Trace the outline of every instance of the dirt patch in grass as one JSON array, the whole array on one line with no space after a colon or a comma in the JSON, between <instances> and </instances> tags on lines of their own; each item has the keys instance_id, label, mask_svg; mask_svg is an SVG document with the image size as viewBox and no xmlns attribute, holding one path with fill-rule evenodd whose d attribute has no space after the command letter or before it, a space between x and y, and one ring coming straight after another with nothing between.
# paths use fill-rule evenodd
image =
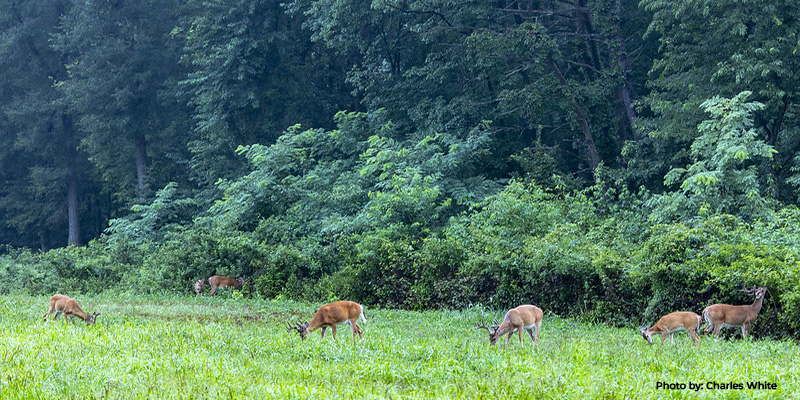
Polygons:
<instances>
[{"instance_id":1,"label":"dirt patch in grass","mask_svg":"<svg viewBox=\"0 0 800 400\"><path fill-rule=\"evenodd\" d=\"M284 312L275 312L273 311L260 313L254 310L250 310L246 313L225 313L224 310L216 309L209 309L207 313L177 313L173 312L157 313L145 311L133 310L128 309L120 313L125 316L134 318L151 319L166 321L193 321L204 324L207 323L263 323L267 321L275 321L280 322L294 320L305 317L302 313Z\"/></svg>"}]
</instances>

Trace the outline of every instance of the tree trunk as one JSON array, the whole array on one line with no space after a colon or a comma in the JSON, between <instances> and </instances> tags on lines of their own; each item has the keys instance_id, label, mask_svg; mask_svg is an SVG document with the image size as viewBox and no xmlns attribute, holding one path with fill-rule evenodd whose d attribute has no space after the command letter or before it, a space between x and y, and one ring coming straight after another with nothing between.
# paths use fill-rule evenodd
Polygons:
<instances>
[{"instance_id":1,"label":"tree trunk","mask_svg":"<svg viewBox=\"0 0 800 400\"><path fill-rule=\"evenodd\" d=\"M69 229L68 238L68 245L80 246L80 222L79 218L78 185L77 169L74 164L70 168L70 174L67 200L68 216Z\"/></svg>"},{"instance_id":2,"label":"tree trunk","mask_svg":"<svg viewBox=\"0 0 800 400\"><path fill-rule=\"evenodd\" d=\"M567 94L569 98L572 107L580 124L584 137L587 148L587 160L593 173L599 164L599 154L595 144L588 120L573 93L566 79L557 65L551 57L549 63L557 78Z\"/></svg>"},{"instance_id":3,"label":"tree trunk","mask_svg":"<svg viewBox=\"0 0 800 400\"><path fill-rule=\"evenodd\" d=\"M144 199L146 196L146 140L144 133L137 131L134 138L134 153L137 181L136 194L139 199Z\"/></svg>"},{"instance_id":4,"label":"tree trunk","mask_svg":"<svg viewBox=\"0 0 800 400\"><path fill-rule=\"evenodd\" d=\"M618 0L615 2L616 8L616 16L612 16L615 20L614 26L615 32L613 40L616 42L617 48L615 60L623 79L618 89L619 106L623 108L623 112L619 113L619 120L618 125L620 125L623 140L631 139L636 141L637 137L633 127L633 122L635 115L632 103L634 96L633 84L630 75L630 66L625 41L620 23L621 16L624 11L621 2Z\"/></svg>"},{"instance_id":5,"label":"tree trunk","mask_svg":"<svg viewBox=\"0 0 800 400\"><path fill-rule=\"evenodd\" d=\"M594 80L598 72L603 69L600 60L599 52L597 48L595 34L592 21L586 4L586 0L576 0L573 4L576 28L577 33L584 38L586 46L586 50L583 55L584 63L588 66L583 68L590 80Z\"/></svg>"},{"instance_id":6,"label":"tree trunk","mask_svg":"<svg viewBox=\"0 0 800 400\"><path fill-rule=\"evenodd\" d=\"M49 235L46 227L42 227L39 231L40 251L44 253L50 250Z\"/></svg>"},{"instance_id":7,"label":"tree trunk","mask_svg":"<svg viewBox=\"0 0 800 400\"><path fill-rule=\"evenodd\" d=\"M67 201L68 225L68 245L80 246L79 196L76 142L74 144L74 128L71 114L64 113L62 116L62 127L66 140L67 148L67 159L69 171Z\"/></svg>"}]
</instances>

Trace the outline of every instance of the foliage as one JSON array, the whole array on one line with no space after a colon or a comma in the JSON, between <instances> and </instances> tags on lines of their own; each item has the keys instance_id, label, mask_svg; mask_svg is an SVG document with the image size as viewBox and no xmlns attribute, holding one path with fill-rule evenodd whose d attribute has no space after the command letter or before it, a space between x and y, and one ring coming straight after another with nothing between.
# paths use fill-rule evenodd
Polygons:
<instances>
[{"instance_id":1,"label":"foliage","mask_svg":"<svg viewBox=\"0 0 800 400\"><path fill-rule=\"evenodd\" d=\"M765 105L754 115L753 126L758 139L777 150L777 157L771 159L763 158L757 162L759 183L768 189L770 197L794 203L797 198L790 180L799 148L797 139L798 75L798 26L800 22L796 17L800 3L790 0L750 1L681 1L645 0L640 3L654 14L647 33L658 40L660 47L658 56L654 59L648 84L652 90L643 100L643 106L653 113L647 132L658 144L646 151L651 161L661 160L662 175L671 166L688 164L686 147L697 137L697 126L704 118L700 104L715 96L730 98L745 91L753 91L752 100Z\"/></svg>"},{"instance_id":2,"label":"foliage","mask_svg":"<svg viewBox=\"0 0 800 400\"><path fill-rule=\"evenodd\" d=\"M109 243L113 245L116 240L129 240L135 245L141 245L148 241L161 242L165 240L168 233L172 232L191 222L191 217L195 211L196 202L190 198L178 198L178 188L176 183L172 182L157 192L156 197L151 204L143 205L135 205L131 207L132 214L110 221L107 231L109 235Z\"/></svg>"},{"instance_id":3,"label":"foliage","mask_svg":"<svg viewBox=\"0 0 800 400\"><path fill-rule=\"evenodd\" d=\"M704 102L702 106L707 113L711 114L711 119L703 121L698 127L700 134L692 143L691 150L692 164L684 168L673 168L665 177L665 184L670 186L680 182L681 191L663 195L654 200L660 203L652 216L659 220L697 215L702 207L712 212L738 214L751 219L764 216L770 212L759 185L756 164L761 159L771 159L776 151L757 137L756 132L752 127L752 113L764 108L763 104L756 102L744 102L752 93L743 92L730 99L715 97Z\"/></svg>"}]
</instances>

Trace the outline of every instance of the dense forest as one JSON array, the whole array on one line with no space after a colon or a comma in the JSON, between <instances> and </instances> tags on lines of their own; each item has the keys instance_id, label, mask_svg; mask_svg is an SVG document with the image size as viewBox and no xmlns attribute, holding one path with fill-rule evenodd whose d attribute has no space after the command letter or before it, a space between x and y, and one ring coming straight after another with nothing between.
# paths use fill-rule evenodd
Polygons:
<instances>
[{"instance_id":1,"label":"dense forest","mask_svg":"<svg viewBox=\"0 0 800 400\"><path fill-rule=\"evenodd\" d=\"M246 277L245 295L319 300L348 298L376 306L416 309L466 307L477 304L498 308L531 301L551 313L617 324L636 324L670 310L698 310L714 301L746 303L741 285L770 287L755 335L785 336L800 333L800 117L800 3L794 0L421 0L138 0L1 0L0 9L0 207L0 292L190 291L193 280L215 274Z\"/></svg>"}]
</instances>

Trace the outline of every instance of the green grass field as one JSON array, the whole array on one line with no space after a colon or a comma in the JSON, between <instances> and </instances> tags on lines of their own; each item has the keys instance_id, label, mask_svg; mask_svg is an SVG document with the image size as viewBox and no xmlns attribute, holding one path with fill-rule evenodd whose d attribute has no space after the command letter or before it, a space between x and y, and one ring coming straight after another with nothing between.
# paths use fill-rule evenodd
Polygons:
<instances>
[{"instance_id":1,"label":"green grass field","mask_svg":"<svg viewBox=\"0 0 800 400\"><path fill-rule=\"evenodd\" d=\"M365 338L354 345L350 343L350 327L341 326L336 342L328 333L322 342L317 330L304 342L286 330L285 321L294 314L308 319L317 306L295 302L236 299L229 295L217 297L135 297L106 295L98 297L75 296L86 312L102 311L95 326L41 320L48 302L46 297L0 296L0 399L85 399L396 398L633 399L666 398L800 398L800 351L795 343L764 340L715 340L704 336L700 350L693 347L685 333L677 334L674 345L648 345L634 329L621 329L582 323L545 314L539 347L532 347L532 343L490 346L485 331L472 328L482 318L502 318L501 313L480 310L421 312L366 309ZM759 381L777 384L777 389L707 389L707 382L746 384ZM656 389L658 381L688 385L686 389ZM688 388L690 382L700 384L701 390L693 391Z\"/></svg>"}]
</instances>

